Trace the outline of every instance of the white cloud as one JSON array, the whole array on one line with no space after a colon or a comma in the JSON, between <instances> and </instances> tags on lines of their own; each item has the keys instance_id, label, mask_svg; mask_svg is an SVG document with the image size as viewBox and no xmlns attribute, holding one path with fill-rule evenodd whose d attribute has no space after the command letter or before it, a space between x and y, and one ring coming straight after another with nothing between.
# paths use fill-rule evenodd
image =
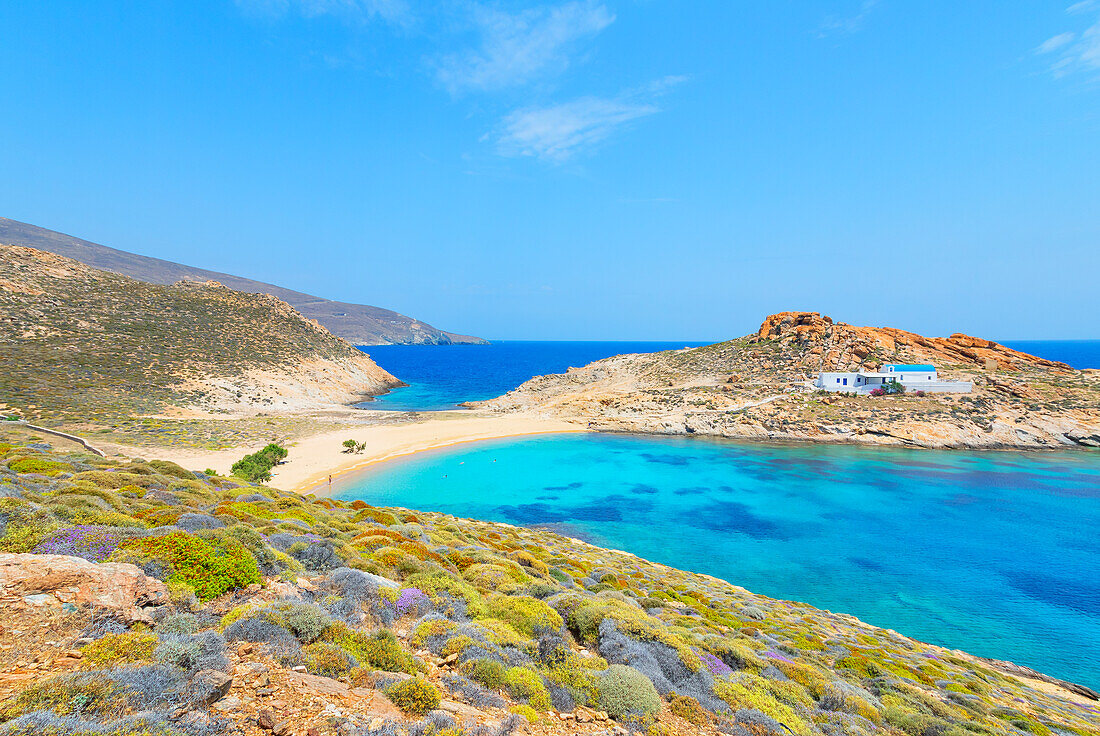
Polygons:
<instances>
[{"instance_id":1,"label":"white cloud","mask_svg":"<svg viewBox=\"0 0 1100 736\"><path fill-rule=\"evenodd\" d=\"M1067 8L1066 11L1069 14L1076 14L1090 11L1098 7L1096 0L1083 0L1083 1L1075 3Z\"/></svg>"},{"instance_id":2,"label":"white cloud","mask_svg":"<svg viewBox=\"0 0 1100 736\"><path fill-rule=\"evenodd\" d=\"M615 98L583 97L568 102L546 107L529 107L515 111L505 118L497 142L498 152L508 156L530 156L553 162L562 162L597 145L628 123L661 111L654 101L657 96L683 81L684 77L666 77L638 90L629 91Z\"/></svg>"},{"instance_id":3,"label":"white cloud","mask_svg":"<svg viewBox=\"0 0 1100 736\"><path fill-rule=\"evenodd\" d=\"M831 15L826 17L816 31L816 35L820 38L836 35L846 35L854 33L862 29L866 18L878 3L880 0L862 0L857 13L847 16L839 16Z\"/></svg>"},{"instance_id":4,"label":"white cloud","mask_svg":"<svg viewBox=\"0 0 1100 736\"><path fill-rule=\"evenodd\" d=\"M1051 72L1057 77L1081 73L1090 75L1100 73L1100 20L1079 33L1067 32L1054 36L1036 47L1036 53L1044 56L1057 55L1050 65ZM1078 3L1067 10L1072 11L1084 3Z\"/></svg>"},{"instance_id":5,"label":"white cloud","mask_svg":"<svg viewBox=\"0 0 1100 736\"><path fill-rule=\"evenodd\" d=\"M1066 45L1074 40L1077 35L1071 32L1066 32L1055 36L1040 44L1036 49L1036 53L1044 54L1052 52Z\"/></svg>"},{"instance_id":6,"label":"white cloud","mask_svg":"<svg viewBox=\"0 0 1100 736\"><path fill-rule=\"evenodd\" d=\"M307 19L327 15L338 16L353 21L362 21L380 18L391 23L404 24L410 21L412 17L411 10L406 0L236 0L238 7L248 14L278 18L295 11Z\"/></svg>"},{"instance_id":7,"label":"white cloud","mask_svg":"<svg viewBox=\"0 0 1100 736\"><path fill-rule=\"evenodd\" d=\"M579 40L597 34L613 22L615 17L605 6L591 0L583 0L550 7L531 8L517 13L507 13L480 5L472 5L473 22L481 38L477 49L438 58L434 64L439 81L454 94L467 90L494 90L525 83L539 75L562 72L570 65L570 53Z\"/></svg>"}]
</instances>

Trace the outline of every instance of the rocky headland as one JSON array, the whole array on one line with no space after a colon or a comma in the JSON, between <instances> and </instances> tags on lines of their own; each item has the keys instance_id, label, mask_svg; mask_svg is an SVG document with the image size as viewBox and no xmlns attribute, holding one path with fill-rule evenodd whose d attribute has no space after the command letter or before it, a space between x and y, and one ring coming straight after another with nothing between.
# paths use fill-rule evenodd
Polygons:
<instances>
[{"instance_id":1,"label":"rocky headland","mask_svg":"<svg viewBox=\"0 0 1100 736\"><path fill-rule=\"evenodd\" d=\"M961 334L930 338L893 328L856 327L813 312L784 312L767 317L755 334L699 348L607 358L565 373L536 377L501 397L473 405L499 413L525 413L583 423L594 429L645 433L710 435L733 438L896 445L935 448L1021 448L1100 447L1100 371L1081 370L1016 351L994 342ZM881 396L817 392L808 384L819 371L873 370L886 363L933 363L943 379L973 382L973 393Z\"/></svg>"}]
</instances>

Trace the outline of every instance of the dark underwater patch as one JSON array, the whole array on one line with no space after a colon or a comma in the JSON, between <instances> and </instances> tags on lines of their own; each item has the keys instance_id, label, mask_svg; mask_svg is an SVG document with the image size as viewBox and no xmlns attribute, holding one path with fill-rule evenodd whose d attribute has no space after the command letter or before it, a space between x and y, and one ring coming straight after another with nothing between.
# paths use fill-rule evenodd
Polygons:
<instances>
[{"instance_id":1,"label":"dark underwater patch","mask_svg":"<svg viewBox=\"0 0 1100 736\"><path fill-rule=\"evenodd\" d=\"M545 495L536 497L536 500L547 501L560 500L560 496L554 495Z\"/></svg>"},{"instance_id":2,"label":"dark underwater patch","mask_svg":"<svg viewBox=\"0 0 1100 736\"><path fill-rule=\"evenodd\" d=\"M700 495L707 492L708 488L704 486L694 486L692 487L685 487L677 489L672 492L676 495L682 496L695 495ZM720 488L729 488L724 486Z\"/></svg>"},{"instance_id":3,"label":"dark underwater patch","mask_svg":"<svg viewBox=\"0 0 1100 736\"><path fill-rule=\"evenodd\" d=\"M674 466L685 466L690 462L686 456L670 454L642 453L640 456L648 462L663 464Z\"/></svg>"},{"instance_id":4,"label":"dark underwater patch","mask_svg":"<svg viewBox=\"0 0 1100 736\"><path fill-rule=\"evenodd\" d=\"M651 495L659 493L659 489L653 486L646 484L633 484L628 490L630 493L638 495Z\"/></svg>"},{"instance_id":5,"label":"dark underwater patch","mask_svg":"<svg viewBox=\"0 0 1100 736\"><path fill-rule=\"evenodd\" d=\"M651 501L615 494L575 506L538 503L496 507L495 512L504 518L514 523L525 525L566 522L571 521L623 521L623 509L627 508L643 515L652 511L653 505Z\"/></svg>"},{"instance_id":6,"label":"dark underwater patch","mask_svg":"<svg viewBox=\"0 0 1100 736\"><path fill-rule=\"evenodd\" d=\"M581 482L572 482L568 484L556 486L547 486L543 488L543 490L554 491L559 491L574 490L582 487L585 483Z\"/></svg>"},{"instance_id":7,"label":"dark underwater patch","mask_svg":"<svg viewBox=\"0 0 1100 736\"><path fill-rule=\"evenodd\" d=\"M695 528L726 533L743 533L755 539L764 539L787 540L797 535L790 528L757 516L744 504L727 501L719 501L699 507L694 511L681 514L683 522Z\"/></svg>"},{"instance_id":8,"label":"dark underwater patch","mask_svg":"<svg viewBox=\"0 0 1100 736\"><path fill-rule=\"evenodd\" d=\"M859 557L848 557L849 562L862 569L874 572L885 573L886 569L881 563L867 558Z\"/></svg>"},{"instance_id":9,"label":"dark underwater patch","mask_svg":"<svg viewBox=\"0 0 1100 736\"><path fill-rule=\"evenodd\" d=\"M1069 580L1034 572L1015 570L1006 574L1009 584L1019 592L1052 605L1070 609L1094 617L1100 609L1100 585L1095 582L1090 583L1083 580Z\"/></svg>"}]
</instances>

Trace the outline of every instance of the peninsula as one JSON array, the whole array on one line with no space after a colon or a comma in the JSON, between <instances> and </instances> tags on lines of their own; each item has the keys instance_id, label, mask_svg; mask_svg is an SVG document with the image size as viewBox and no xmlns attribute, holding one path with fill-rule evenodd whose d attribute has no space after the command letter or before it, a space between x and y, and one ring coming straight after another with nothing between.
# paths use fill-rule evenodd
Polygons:
<instances>
[{"instance_id":1,"label":"peninsula","mask_svg":"<svg viewBox=\"0 0 1100 736\"><path fill-rule=\"evenodd\" d=\"M900 445L934 448L1023 448L1100 447L1100 370L1080 370L1013 350L992 341L956 334L946 338L929 338L894 328L856 327L813 312L784 312L767 317L756 333L718 344L668 352L615 356L560 374L536 377L503 396L470 406L504 414L516 413L578 422L597 430L669 434L693 434L748 439ZM929 364L940 376L967 387L967 393L910 392L886 396L821 390L814 382L821 374L872 371L890 364Z\"/></svg>"}]
</instances>

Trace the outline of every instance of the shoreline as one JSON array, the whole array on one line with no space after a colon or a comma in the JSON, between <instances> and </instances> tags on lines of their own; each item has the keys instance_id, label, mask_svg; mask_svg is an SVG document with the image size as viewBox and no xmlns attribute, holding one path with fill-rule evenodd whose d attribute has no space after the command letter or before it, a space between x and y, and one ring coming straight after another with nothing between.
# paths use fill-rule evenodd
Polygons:
<instances>
[{"instance_id":1,"label":"shoreline","mask_svg":"<svg viewBox=\"0 0 1100 736\"><path fill-rule=\"evenodd\" d=\"M572 422L518 415L482 415L464 416L455 412L440 413L444 416L422 418L408 423L350 424L339 429L302 437L287 443L289 454L285 462L272 469L271 486L287 491L324 497L328 495L328 478L341 478L372 465L430 450L478 441L531 435L587 432L585 426ZM153 455L191 469L213 468L220 474L229 476L231 464L258 447L240 447L211 451L178 448L169 446L135 448L115 445L111 450L128 455ZM351 438L368 446L363 454L346 453L341 442Z\"/></svg>"},{"instance_id":2,"label":"shoreline","mask_svg":"<svg viewBox=\"0 0 1100 736\"><path fill-rule=\"evenodd\" d=\"M329 473L322 472L316 474L306 481L291 489L298 493L325 498L330 496L328 476L335 482L345 479L372 466L401 458L460 445L506 438L568 433L573 434L585 433L591 431L572 423L560 422L556 420L527 420L533 423L546 424L544 428L535 428L514 431L503 428L499 431L490 430L488 433L465 436L450 437L430 444L417 442L385 454L374 454L365 456L349 455L350 458L363 458L351 464L343 464L337 469ZM429 422L406 426L428 426ZM272 483L277 478L278 474L273 474Z\"/></svg>"}]
</instances>

